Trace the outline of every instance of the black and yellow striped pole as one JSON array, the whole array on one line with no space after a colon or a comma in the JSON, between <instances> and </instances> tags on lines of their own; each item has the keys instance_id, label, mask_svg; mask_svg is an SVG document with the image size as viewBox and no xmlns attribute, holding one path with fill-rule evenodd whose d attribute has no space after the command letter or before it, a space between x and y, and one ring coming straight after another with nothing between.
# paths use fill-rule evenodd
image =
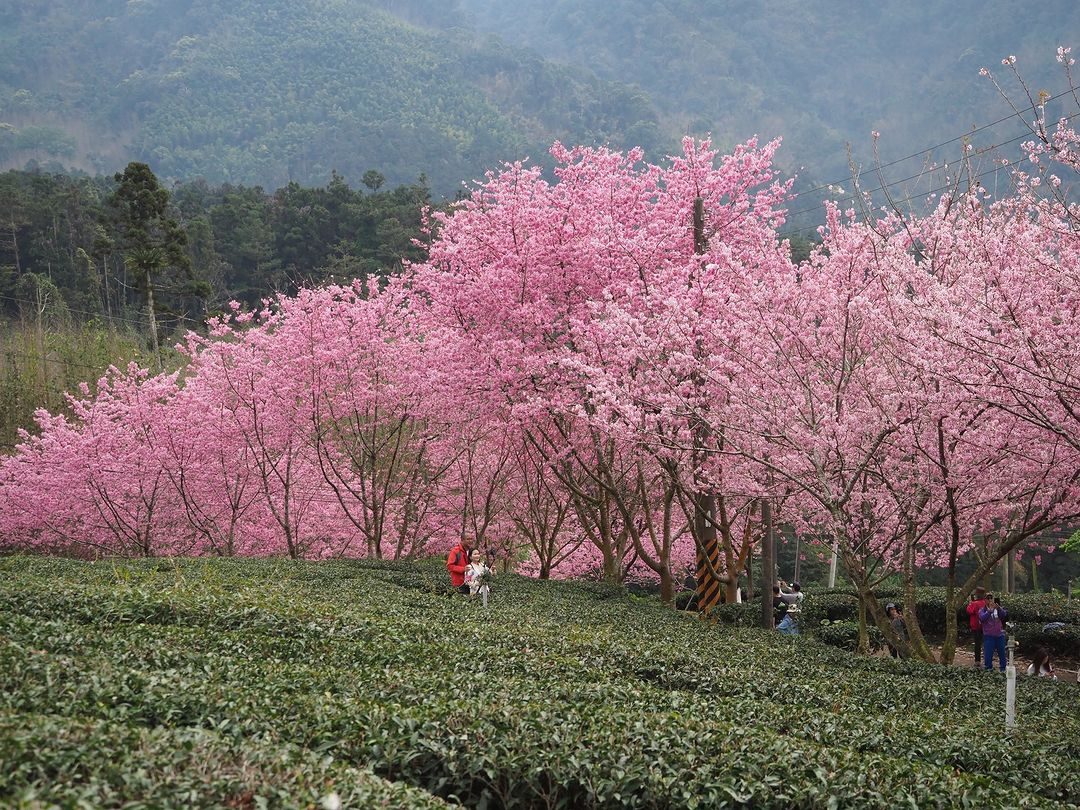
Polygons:
<instances>
[{"instance_id":1,"label":"black and yellow striped pole","mask_svg":"<svg viewBox=\"0 0 1080 810\"><path fill-rule=\"evenodd\" d=\"M696 569L696 593L698 611L707 618L721 601L721 583L717 575L720 567L720 554L717 538L715 515L715 497L702 489L694 494L695 510L695 538L697 542ZM693 221L694 253L702 256L707 250L707 242L704 231L705 220L704 203L700 196L694 199ZM698 418L694 426L694 433L696 449L693 453L695 464L701 460L711 438L711 430L704 418ZM700 355L703 348L699 345L697 349Z\"/></svg>"},{"instance_id":2,"label":"black and yellow striped pole","mask_svg":"<svg viewBox=\"0 0 1080 810\"><path fill-rule=\"evenodd\" d=\"M721 602L721 583L716 574L720 566L720 556L714 519L715 502L713 497L704 493L697 493L696 498L695 533L698 540L696 560L696 590L698 610L705 616L710 616L713 609Z\"/></svg>"}]
</instances>

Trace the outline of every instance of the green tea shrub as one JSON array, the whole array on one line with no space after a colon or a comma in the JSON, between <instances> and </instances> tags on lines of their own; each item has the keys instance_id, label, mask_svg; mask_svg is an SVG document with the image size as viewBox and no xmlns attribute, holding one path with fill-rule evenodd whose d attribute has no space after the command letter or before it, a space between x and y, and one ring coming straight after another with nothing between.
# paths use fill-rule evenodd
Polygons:
<instances>
[{"instance_id":1,"label":"green tea shrub","mask_svg":"<svg viewBox=\"0 0 1080 810\"><path fill-rule=\"evenodd\" d=\"M81 562L13 557L0 559L0 774L0 806L316 807L334 793L345 807L435 807L445 802L488 808L921 807L1057 807L1080 800L1080 719L1065 711L1076 686L1027 678L1018 690L1018 728L1005 746L974 746L1000 717L1004 685L995 673L857 656L814 640L697 619L607 585L537 581L506 574L494 579L490 608L459 594L416 585L444 574L440 559L411 564L237 560ZM821 629L846 646L853 628ZM727 606L755 619L756 604Z\"/></svg>"},{"instance_id":2,"label":"green tea shrub","mask_svg":"<svg viewBox=\"0 0 1080 810\"><path fill-rule=\"evenodd\" d=\"M1061 594L1014 594L1001 598L1008 611L1010 620L1021 624L1042 626L1054 622L1060 622L1073 627L1080 626L1080 601L1067 601ZM835 589L809 593L803 604L804 623L808 626L817 627L824 621L857 621L858 602L853 589ZM916 593L916 612L922 632L934 635L945 634L946 592L944 588L919 588ZM1080 642L1072 631L1052 636L1048 642L1060 654L1080 657ZM902 603L902 593L896 589L884 589L875 593L880 602L892 601ZM961 605L957 615L958 626L962 631L969 625L965 605Z\"/></svg>"},{"instance_id":3,"label":"green tea shrub","mask_svg":"<svg viewBox=\"0 0 1080 810\"><path fill-rule=\"evenodd\" d=\"M1010 632L1018 641L1022 653L1029 656L1036 647L1044 647L1053 655L1075 656L1080 649L1080 626L1074 625L1065 625L1061 627L1050 626L1040 623L1033 624L1016 622Z\"/></svg>"},{"instance_id":4,"label":"green tea shrub","mask_svg":"<svg viewBox=\"0 0 1080 810\"><path fill-rule=\"evenodd\" d=\"M859 628L857 622L841 621L832 621L825 619L819 626L812 628L814 638L826 644L852 652L858 649ZM870 625L867 629L871 649L879 649L885 645L885 640L882 633L876 626Z\"/></svg>"}]
</instances>

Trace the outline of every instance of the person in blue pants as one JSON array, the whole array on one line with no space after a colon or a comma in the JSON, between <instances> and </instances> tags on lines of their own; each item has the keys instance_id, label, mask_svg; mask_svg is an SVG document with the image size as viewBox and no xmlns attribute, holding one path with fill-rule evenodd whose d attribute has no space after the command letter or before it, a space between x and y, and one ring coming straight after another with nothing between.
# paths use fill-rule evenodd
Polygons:
<instances>
[{"instance_id":1,"label":"person in blue pants","mask_svg":"<svg viewBox=\"0 0 1080 810\"><path fill-rule=\"evenodd\" d=\"M796 604L789 607L781 622L777 625L777 629L780 633L790 635L800 635L799 620L801 613L799 606Z\"/></svg>"},{"instance_id":2,"label":"person in blue pants","mask_svg":"<svg viewBox=\"0 0 1080 810\"><path fill-rule=\"evenodd\" d=\"M1007 611L1001 604L1000 599L987 594L985 606L979 610L979 619L982 627L983 637L983 650L984 668L990 671L993 667L993 656L996 649L999 657L1000 670L1004 671L1006 667L1006 651L1005 622L1007 618Z\"/></svg>"}]
</instances>

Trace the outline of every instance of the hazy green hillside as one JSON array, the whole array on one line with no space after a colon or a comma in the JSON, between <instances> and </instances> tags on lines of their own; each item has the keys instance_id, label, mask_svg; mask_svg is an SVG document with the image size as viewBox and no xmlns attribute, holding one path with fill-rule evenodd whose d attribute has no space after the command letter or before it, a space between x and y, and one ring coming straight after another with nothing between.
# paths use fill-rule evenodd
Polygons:
<instances>
[{"instance_id":1,"label":"hazy green hillside","mask_svg":"<svg viewBox=\"0 0 1080 810\"><path fill-rule=\"evenodd\" d=\"M657 142L653 108L637 93L592 79L578 80L571 71L462 31L445 34L419 29L360 0L186 0L97 0L6 3L0 10L0 165L21 166L28 158L53 159L89 170L112 171L132 159L145 160L162 176L277 185L327 181L333 168L355 182L367 169L378 169L392 182L409 182L424 172L438 193L452 193L461 180L475 177L499 160L541 155L551 139L600 140Z\"/></svg>"},{"instance_id":2,"label":"hazy green hillside","mask_svg":"<svg viewBox=\"0 0 1080 810\"><path fill-rule=\"evenodd\" d=\"M803 186L844 176L849 141L857 161L870 162L870 130L882 132L881 151L887 161L957 135L1009 112L977 69L1014 53L1035 87L1057 92L1065 86L1052 57L1057 45L1080 32L1080 5L1073 0L1051 0L1019 9L1004 0L876 4L827 0L763 0L759 2L664 0L300 0L12 0L0 6L0 168L23 166L30 158L95 171L114 171L133 159L146 161L163 177L280 186L289 181L324 184L334 168L354 184L367 169L378 169L393 183L411 182L425 172L436 195L453 194L459 183L506 159L544 159L551 140L645 146L655 157L673 148L682 134L712 132L726 145L754 135L785 137L782 166L803 171ZM1017 120L980 132L977 145L1000 143L1023 131ZM917 161L896 168L894 178L917 170ZM955 161L958 144L934 157Z\"/></svg>"},{"instance_id":3,"label":"hazy green hillside","mask_svg":"<svg viewBox=\"0 0 1080 810\"><path fill-rule=\"evenodd\" d=\"M833 0L761 0L751 3L728 0L524 0L511 4L495 0L459 0L459 8L466 23L542 51L547 57L591 69L598 77L636 83L651 95L669 128L697 132L710 130L725 140L742 140L756 132L764 136L784 135L786 159L820 173L846 169L845 142L850 141L858 158L870 158L870 130L882 132L882 156L887 161L951 137L1009 112L988 81L978 76L980 66L998 66L1002 57L1015 53L1025 74L1053 93L1065 88L1053 58L1058 45L1080 44L1080 5L1073 0L1055 0L1022 6L1000 0L958 0L949 4L922 0L903 3L837 2ZM1019 122L1012 122L986 134L1001 141L1022 130Z\"/></svg>"}]
</instances>

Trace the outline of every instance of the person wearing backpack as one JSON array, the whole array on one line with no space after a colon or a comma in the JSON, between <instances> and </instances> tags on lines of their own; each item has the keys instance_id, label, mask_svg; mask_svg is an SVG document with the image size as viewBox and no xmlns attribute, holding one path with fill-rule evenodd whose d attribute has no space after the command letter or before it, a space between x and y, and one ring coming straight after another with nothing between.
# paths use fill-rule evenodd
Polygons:
<instances>
[{"instance_id":1,"label":"person wearing backpack","mask_svg":"<svg viewBox=\"0 0 1080 810\"><path fill-rule=\"evenodd\" d=\"M465 594L469 594L469 587L465 580L465 572L471 561L473 542L471 538L464 538L451 549L448 555L446 566L450 574L452 587Z\"/></svg>"}]
</instances>

